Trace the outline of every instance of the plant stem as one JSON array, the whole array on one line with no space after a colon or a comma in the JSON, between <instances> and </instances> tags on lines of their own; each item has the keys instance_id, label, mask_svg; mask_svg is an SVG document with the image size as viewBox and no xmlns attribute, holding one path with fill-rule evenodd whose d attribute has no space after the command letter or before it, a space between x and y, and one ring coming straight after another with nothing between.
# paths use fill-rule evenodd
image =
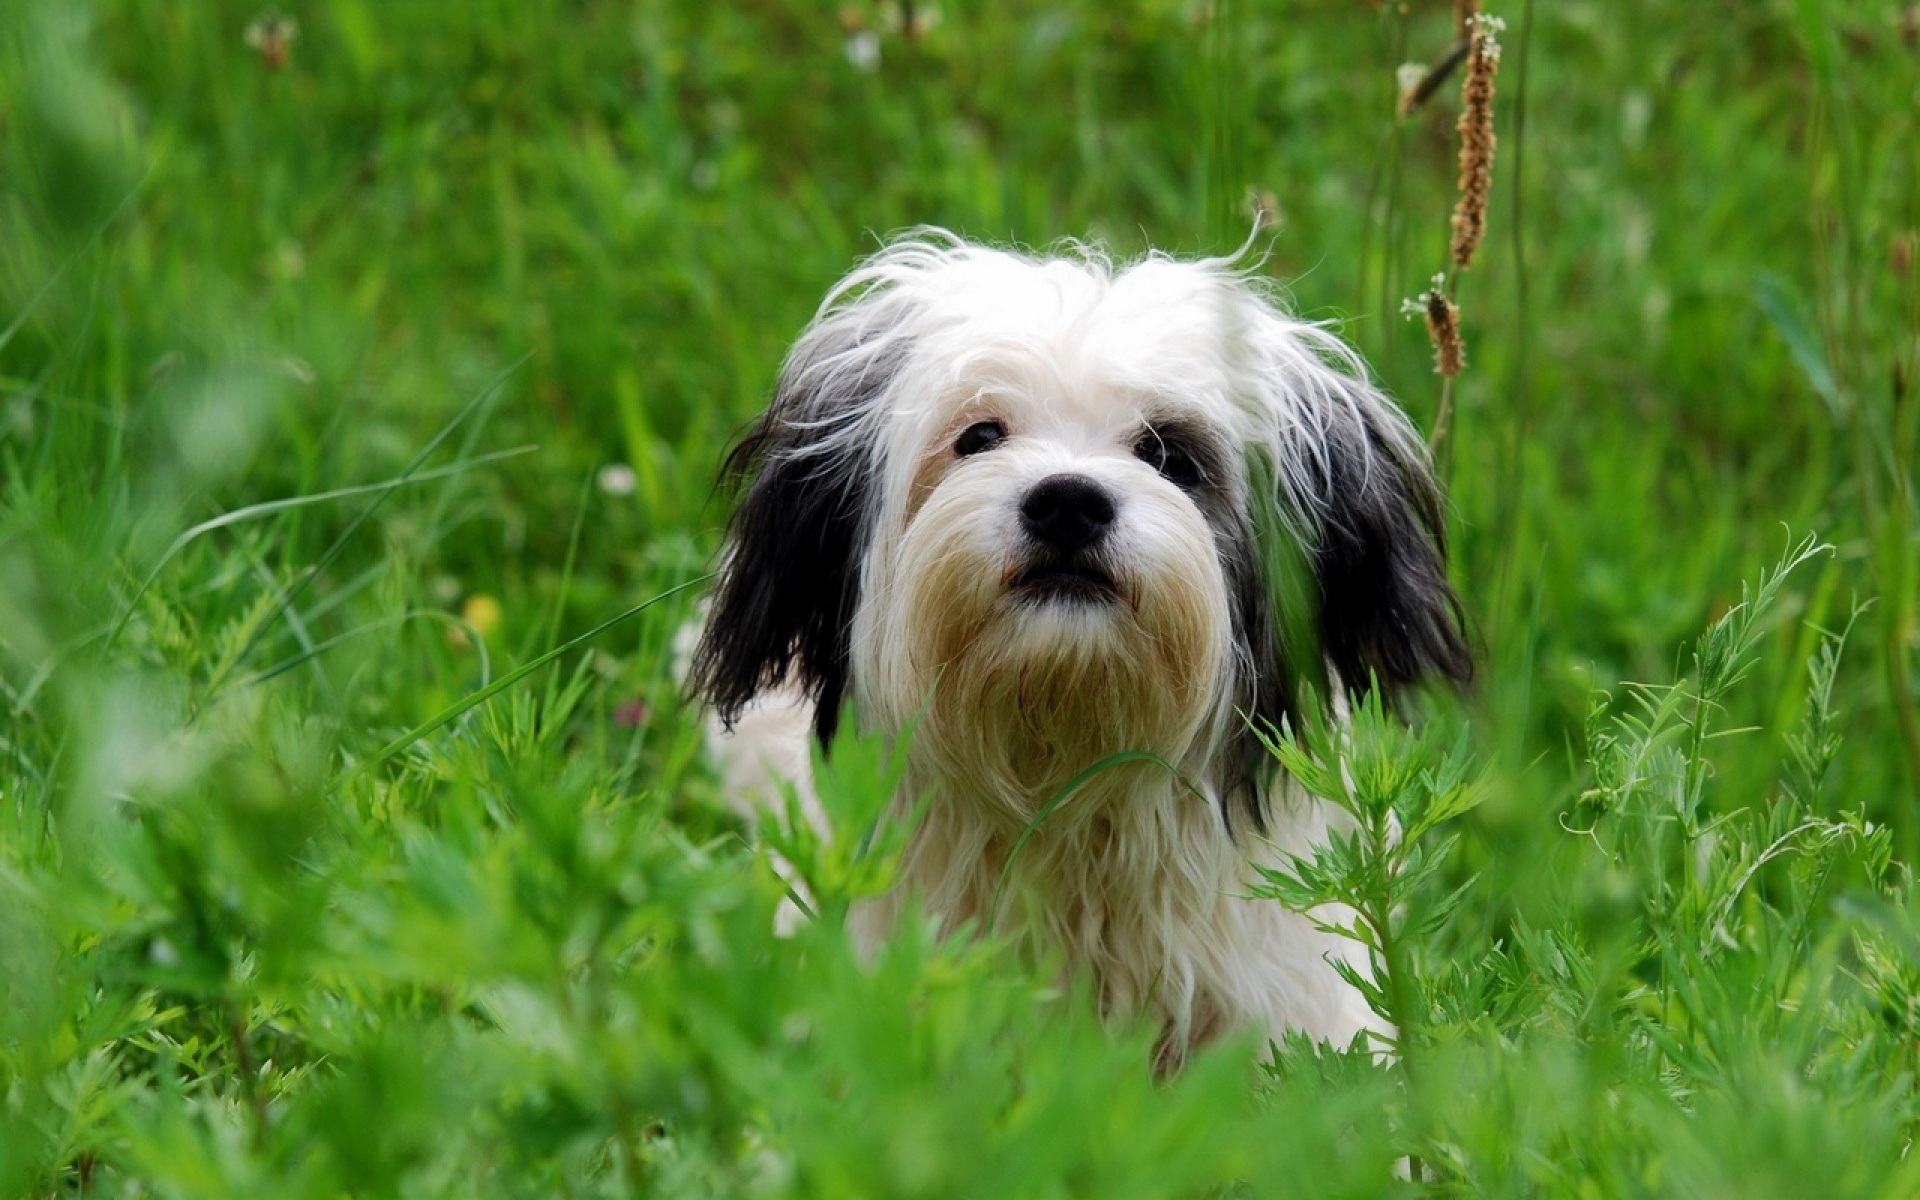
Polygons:
<instances>
[{"instance_id":1,"label":"plant stem","mask_svg":"<svg viewBox=\"0 0 1920 1200\"><path fill-rule=\"evenodd\" d=\"M1525 488L1525 459L1530 423L1531 333L1531 299L1525 241L1525 164L1529 66L1534 13L1534 0L1526 0L1523 9L1511 127L1508 174L1511 200L1508 224L1515 281L1514 362L1511 383L1511 422L1500 509L1501 544L1505 547L1494 592L1502 628L1506 627L1507 601L1521 547L1518 533L1523 513L1522 498Z\"/></svg>"},{"instance_id":2,"label":"plant stem","mask_svg":"<svg viewBox=\"0 0 1920 1200\"><path fill-rule=\"evenodd\" d=\"M1395 933L1393 916L1397 906L1393 880L1400 875L1398 856L1402 848L1394 836L1388 817L1367 820L1369 851L1374 860L1387 868L1382 884L1361 915L1372 930L1380 955L1380 966L1385 974L1385 997L1395 1032L1395 1061L1405 1093L1409 1119L1413 1115L1417 1101L1415 1061L1416 1020L1408 990L1408 968L1403 959L1405 951ZM1408 1153L1408 1164L1410 1180L1421 1183L1425 1174L1423 1160L1418 1153Z\"/></svg>"},{"instance_id":3,"label":"plant stem","mask_svg":"<svg viewBox=\"0 0 1920 1200\"><path fill-rule=\"evenodd\" d=\"M1451 482L1453 452L1450 438L1455 377L1443 376L1442 390L1430 444L1435 460L1435 468L1443 485Z\"/></svg>"},{"instance_id":4,"label":"plant stem","mask_svg":"<svg viewBox=\"0 0 1920 1200\"><path fill-rule=\"evenodd\" d=\"M240 1005L230 1002L228 1006L229 1034L234 1047L242 1088L253 1118L253 1143L256 1149L264 1148L267 1140L269 1115L266 1098L260 1088L257 1068L250 1049L249 1036L245 1015Z\"/></svg>"}]
</instances>

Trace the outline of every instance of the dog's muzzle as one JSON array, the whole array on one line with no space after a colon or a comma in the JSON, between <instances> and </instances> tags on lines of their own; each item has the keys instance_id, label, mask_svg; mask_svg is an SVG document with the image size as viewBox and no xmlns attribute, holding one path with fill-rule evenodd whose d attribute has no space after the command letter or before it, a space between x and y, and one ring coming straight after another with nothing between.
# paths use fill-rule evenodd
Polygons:
<instances>
[{"instance_id":1,"label":"dog's muzzle","mask_svg":"<svg viewBox=\"0 0 1920 1200\"><path fill-rule=\"evenodd\" d=\"M1037 554L1011 579L1010 588L1018 595L1039 600L1111 600L1119 596L1112 576L1095 562L1095 554L1117 517L1117 505L1112 495L1097 482L1080 474L1057 474L1042 480L1027 493L1020 505L1021 527L1036 545Z\"/></svg>"}]
</instances>

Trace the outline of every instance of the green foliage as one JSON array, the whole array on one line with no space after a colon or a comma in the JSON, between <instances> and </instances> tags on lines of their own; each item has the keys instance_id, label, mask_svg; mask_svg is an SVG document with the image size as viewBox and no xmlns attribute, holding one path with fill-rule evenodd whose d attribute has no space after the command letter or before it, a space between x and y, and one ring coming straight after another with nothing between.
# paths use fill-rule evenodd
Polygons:
<instances>
[{"instance_id":1,"label":"green foliage","mask_svg":"<svg viewBox=\"0 0 1920 1200\"><path fill-rule=\"evenodd\" d=\"M890 747L848 739L821 769L833 840L797 822L757 847L720 802L674 668L725 515L714 468L822 293L882 231L928 221L999 241L1102 237L1116 250L1231 251L1241 195L1266 192L1283 219L1264 265L1309 316L1336 318L1422 422L1440 396L1420 330L1394 314L1443 265L1455 170L1450 91L1396 120L1393 68L1445 53L1452 6L1042 5L706 5L677 0L302 1L284 64L248 42L251 4L10 0L0 30L0 1196L538 1196L1912 1195L1920 1054L1919 816L1920 284L1913 19L1901 0L1511 5L1490 238L1457 289L1469 350L1449 433L1454 570L1485 654L1476 692L1399 723L1366 702L1346 726L1277 732L1281 765L1350 813L1352 831L1265 885L1366 943L1376 966L1360 983L1397 1031L1391 1050L1226 1043L1155 1081L1152 1029L1103 1027L1089 998L994 939L940 936L917 922L862 962L838 918L891 881L898 843L865 835L896 779ZM819 911L786 938L776 853ZM1276 548L1276 589L1300 569Z\"/></svg>"},{"instance_id":2,"label":"green foliage","mask_svg":"<svg viewBox=\"0 0 1920 1200\"><path fill-rule=\"evenodd\" d=\"M1405 1096L1400 1135L1419 1177L1471 1191L1568 1187L1586 1177L1610 1191L1634 1186L1733 1194L1897 1195L1914 1186L1915 1174L1900 1163L1913 1100L1909 1073L1886 1065L1909 1057L1904 1020L1884 1019L1909 994L1894 963L1914 960L1885 940L1913 934L1885 905L1911 885L1890 863L1890 833L1856 813L1826 813L1820 784L1837 751L1831 693L1847 634L1824 635L1810 663L1806 710L1777 792L1747 806L1713 796L1715 717L1754 664L1750 656L1790 574L1829 548L1804 540L1698 640L1689 677L1674 685L1628 685L1624 707L1596 694L1586 743L1593 784L1566 819L1589 822L1558 865L1574 884L1546 898L1503 939L1463 959L1447 928L1475 905L1481 880L1452 881L1443 868L1459 837L1434 831L1473 809L1467 748L1393 724L1371 697L1345 726L1297 737L1285 730L1269 744L1290 774L1348 811L1354 829L1285 868L1266 871L1263 892L1366 946L1373 973L1347 973L1395 1030L1391 1067ZM1604 1139L1589 1159L1564 1157L1595 1133ZM1843 1135L1837 1113L1858 1113L1864 1128ZM1835 1174L1829 1155L1846 1144L1849 1170ZM1488 1104L1455 1104L1463 1088ZM1736 1145L1763 1152L1757 1159L1729 1153Z\"/></svg>"}]
</instances>

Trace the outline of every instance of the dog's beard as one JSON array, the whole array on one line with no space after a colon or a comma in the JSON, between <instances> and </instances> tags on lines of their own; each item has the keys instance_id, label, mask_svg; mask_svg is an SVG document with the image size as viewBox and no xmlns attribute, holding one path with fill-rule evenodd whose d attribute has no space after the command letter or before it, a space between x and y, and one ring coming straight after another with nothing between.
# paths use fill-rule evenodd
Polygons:
<instances>
[{"instance_id":1,"label":"dog's beard","mask_svg":"<svg viewBox=\"0 0 1920 1200\"><path fill-rule=\"evenodd\" d=\"M1147 751L1182 769L1203 759L1231 707L1224 702L1231 650L1226 590L1211 534L1198 513L1184 506L1136 515L1122 536L1096 556L1113 589L1019 587L1032 557L1009 544L996 508L955 496L935 499L917 516L884 570L889 598L873 629L881 660L865 677L886 695L875 697L897 727L919 717L911 742L912 758L949 797L986 803L990 816L1021 825L1031 820L1056 792L1101 758L1123 751ZM1171 782L1152 764L1132 764L1108 770L1085 784L1089 794L1122 792L1143 778ZM1068 822L1102 805L1084 800L1065 806L1048 821ZM1134 498L1143 511L1153 500Z\"/></svg>"}]
</instances>

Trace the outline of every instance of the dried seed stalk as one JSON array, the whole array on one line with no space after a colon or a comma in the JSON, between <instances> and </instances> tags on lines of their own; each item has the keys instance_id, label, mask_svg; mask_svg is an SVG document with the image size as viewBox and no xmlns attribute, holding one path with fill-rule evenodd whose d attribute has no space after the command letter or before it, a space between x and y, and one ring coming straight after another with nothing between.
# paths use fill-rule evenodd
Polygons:
<instances>
[{"instance_id":1,"label":"dried seed stalk","mask_svg":"<svg viewBox=\"0 0 1920 1200\"><path fill-rule=\"evenodd\" d=\"M1450 379L1458 376L1464 368L1464 349L1459 327L1459 311L1457 305L1441 291L1436 289L1427 293L1424 317L1430 339L1435 347L1435 369L1438 374Z\"/></svg>"},{"instance_id":2,"label":"dried seed stalk","mask_svg":"<svg viewBox=\"0 0 1920 1200\"><path fill-rule=\"evenodd\" d=\"M1496 34L1505 26L1499 18L1478 14L1472 18L1467 72L1462 91L1463 106L1457 127L1461 138L1459 190L1461 194L1452 217L1451 259L1458 270L1469 268L1484 234L1491 187L1491 171L1495 148L1493 116L1494 84L1501 53Z\"/></svg>"},{"instance_id":3,"label":"dried seed stalk","mask_svg":"<svg viewBox=\"0 0 1920 1200\"><path fill-rule=\"evenodd\" d=\"M1460 330L1458 307L1447 293L1445 275L1435 275L1430 288L1402 304L1401 312L1409 316L1418 315L1422 317L1435 352L1435 372L1449 380L1458 376L1464 368L1464 346Z\"/></svg>"}]
</instances>

